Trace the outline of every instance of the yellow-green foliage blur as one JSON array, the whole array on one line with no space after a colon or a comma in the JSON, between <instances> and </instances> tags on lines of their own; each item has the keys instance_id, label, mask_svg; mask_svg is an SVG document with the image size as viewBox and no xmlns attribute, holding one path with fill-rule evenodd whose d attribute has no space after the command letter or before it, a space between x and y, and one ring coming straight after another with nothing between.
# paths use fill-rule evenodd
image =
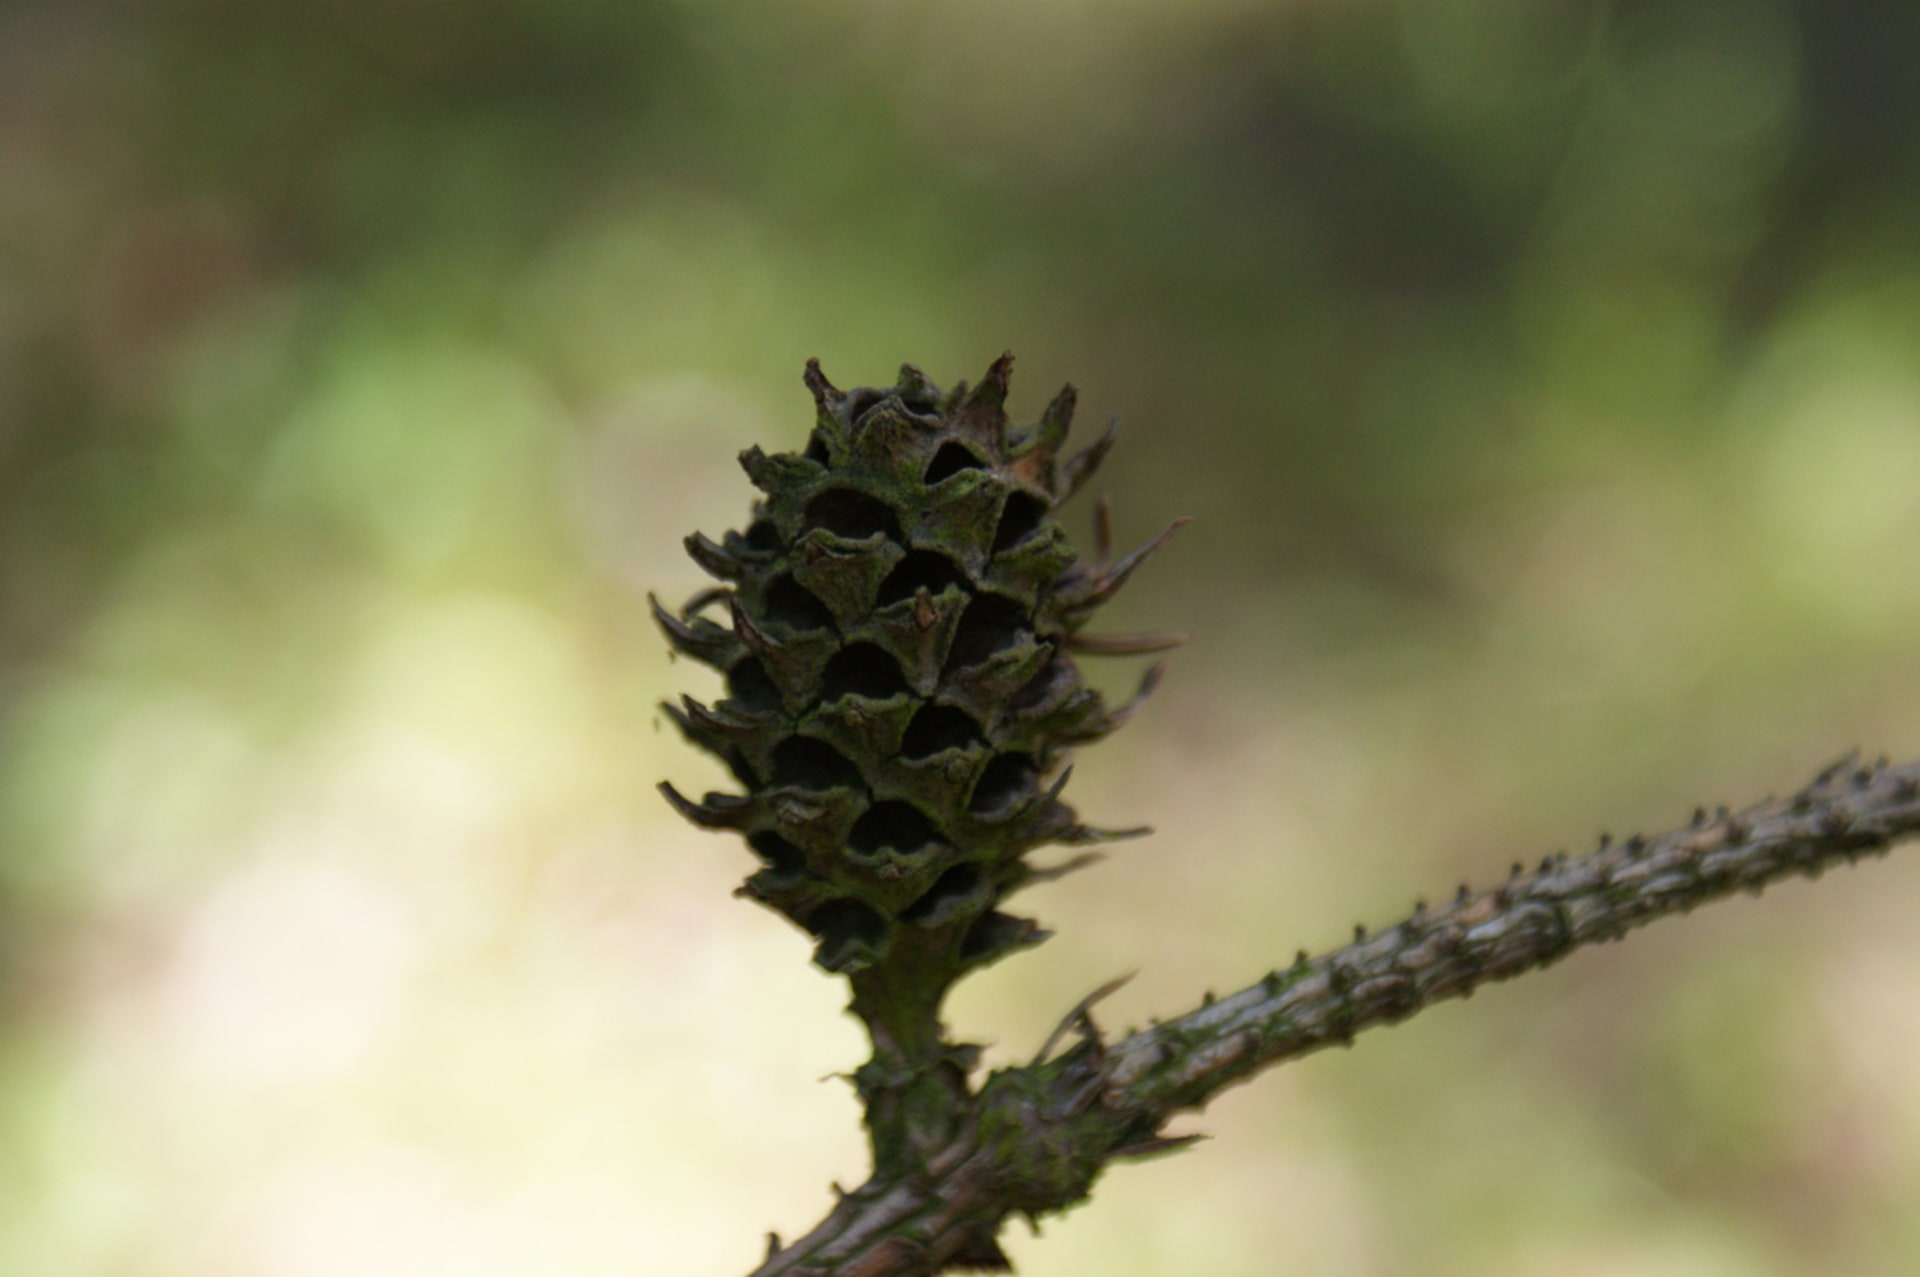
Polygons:
<instances>
[{"instance_id":1,"label":"yellow-green foliage blur","mask_svg":"<svg viewBox=\"0 0 1920 1277\"><path fill-rule=\"evenodd\" d=\"M809 937L728 894L753 864L741 844L684 827L652 788L725 786L652 707L718 680L664 654L643 591L677 602L701 584L679 538L742 525L751 494L733 455L805 442L808 355L841 385L888 384L903 359L950 383L1015 350L1015 417L1030 420L1063 380L1080 385L1084 434L1119 413L1123 440L1102 475L1126 543L1182 513L1198 520L1113 609L1111 626L1191 631L1157 700L1116 740L1082 755L1069 796L1094 823L1159 827L1102 867L1022 899L1058 936L962 987L952 1023L1000 1064L1030 1054L1066 1005L1122 970L1142 973L1105 1011L1110 1028L1172 1012L1509 864L1791 787L1848 746L1920 755L1920 21L1909 6L1184 0L488 0L174 0L154 4L22 3L0 8L0 1273L25 1277L629 1277L743 1272L865 1170L848 1070L863 1057L840 983L808 966ZM1109 1174L1089 1207L1007 1244L1027 1276L1769 1277L1920 1272L1920 867L1914 853L1690 917L1262 1078L1181 1125L1215 1137L1189 1154Z\"/></svg>"}]
</instances>

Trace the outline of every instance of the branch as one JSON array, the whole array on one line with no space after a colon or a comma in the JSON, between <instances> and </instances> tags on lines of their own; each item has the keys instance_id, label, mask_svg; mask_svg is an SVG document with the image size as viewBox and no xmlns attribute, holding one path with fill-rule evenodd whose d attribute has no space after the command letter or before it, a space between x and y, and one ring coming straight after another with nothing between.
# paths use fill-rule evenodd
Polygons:
<instances>
[{"instance_id":1,"label":"branch","mask_svg":"<svg viewBox=\"0 0 1920 1277\"><path fill-rule=\"evenodd\" d=\"M1461 893L1443 909L1417 907L1409 919L1316 958L1306 956L1244 990L1105 1047L1082 1006L1073 1018L1081 1039L1062 1056L991 1075L950 1146L906 1178L871 1182L847 1196L814 1231L783 1249L775 1239L755 1277L928 1277L949 1268L1008 1269L994 1240L1008 1215L1039 1216L1083 1201L1108 1162L1172 1150L1186 1143L1158 1135L1173 1113L1202 1106L1221 1090L1260 1071L1497 981L1552 964L1581 946L1619 938L1636 927L1743 890L1755 893L1783 877L1812 876L1920 834L1920 765L1858 767L1849 755L1791 798L1710 817L1701 811L1687 828L1611 844L1579 858L1554 857L1490 890Z\"/></svg>"}]
</instances>

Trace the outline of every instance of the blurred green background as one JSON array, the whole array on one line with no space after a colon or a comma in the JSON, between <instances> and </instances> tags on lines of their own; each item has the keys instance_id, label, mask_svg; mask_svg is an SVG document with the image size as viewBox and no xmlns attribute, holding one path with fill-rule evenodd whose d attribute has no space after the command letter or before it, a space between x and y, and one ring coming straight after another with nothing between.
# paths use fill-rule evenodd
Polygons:
<instances>
[{"instance_id":1,"label":"blurred green background","mask_svg":"<svg viewBox=\"0 0 1920 1277\"><path fill-rule=\"evenodd\" d=\"M950 383L1013 348L1018 418L1075 380L1085 422L1127 421L1103 478L1129 543L1183 512L1198 521L1115 605L1114 628L1184 628L1197 636L1136 726L1081 760L1071 795L1091 820L1161 832L1027 903L1059 935L962 989L953 1022L997 1063L1029 1055L1067 1004L1120 970L1141 970L1105 1016L1115 1028L1184 1006L1508 863L1792 787L1847 746L1920 755L1920 17L1906 5L974 0L72 2L0 9L0 1272L28 1277L275 1277L742 1272L865 1170L848 1070L862 1046L803 934L729 896L751 856L677 822L651 788L722 780L657 721L655 701L717 680L665 657L642 592L677 601L700 584L678 538L742 524L750 494L732 455L805 440L808 355L842 385L888 383L903 358ZM1920 1267L1920 864L1906 855L1691 917L1263 1078L1183 1125L1215 1136L1194 1153L1109 1174L1092 1204L1009 1246L1024 1274L1910 1275Z\"/></svg>"}]
</instances>

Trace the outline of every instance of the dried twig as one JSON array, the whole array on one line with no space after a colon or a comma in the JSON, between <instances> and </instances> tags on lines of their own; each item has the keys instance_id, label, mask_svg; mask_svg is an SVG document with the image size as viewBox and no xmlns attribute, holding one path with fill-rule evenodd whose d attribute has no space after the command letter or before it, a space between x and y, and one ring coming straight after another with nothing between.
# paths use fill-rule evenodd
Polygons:
<instances>
[{"instance_id":1,"label":"dried twig","mask_svg":"<svg viewBox=\"0 0 1920 1277\"><path fill-rule=\"evenodd\" d=\"M1082 1201L1105 1165L1119 1158L1170 1151L1184 1140L1160 1134L1172 1114L1205 1105L1218 1092L1263 1070L1497 981L1550 965L1574 950L1725 896L1878 854L1920 832L1920 765L1859 767L1849 755L1793 797L1711 817L1703 811L1686 827L1652 837L1610 842L1579 858L1553 857L1489 890L1461 892L1443 908L1419 907L1399 924L1317 957L1305 956L1247 988L1105 1047L1088 1035L1060 1056L993 1074L976 1095L955 1140L913 1174L870 1183L847 1195L816 1229L770 1255L751 1277L926 1277L956 1267L1004 1271L1008 1265L994 1240L1008 1215L1038 1216ZM1088 999L1062 1022L1076 1025L1093 999Z\"/></svg>"}]
</instances>

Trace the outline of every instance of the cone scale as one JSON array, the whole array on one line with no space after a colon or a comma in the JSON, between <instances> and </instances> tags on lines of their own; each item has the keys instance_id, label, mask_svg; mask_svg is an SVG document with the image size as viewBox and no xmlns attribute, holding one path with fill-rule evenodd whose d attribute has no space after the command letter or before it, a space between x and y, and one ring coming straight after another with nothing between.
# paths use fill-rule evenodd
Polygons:
<instances>
[{"instance_id":1,"label":"cone scale","mask_svg":"<svg viewBox=\"0 0 1920 1277\"><path fill-rule=\"evenodd\" d=\"M1019 888L1059 874L1028 862L1035 849L1125 836L1083 825L1061 796L1069 751L1111 733L1129 715L1083 683L1073 655L1159 651L1180 636L1082 636L1080 627L1181 524L1177 522L1135 554L1109 564L1106 508L1096 511L1096 561L1079 560L1052 515L1093 474L1113 441L1113 428L1078 455L1062 458L1076 392L1065 387L1033 427L1013 428L1004 410L1012 356L1001 356L976 386L942 391L910 364L892 387L837 390L812 361L805 378L818 412L803 453L744 452L740 461L760 495L746 530L686 539L689 555L719 583L674 614L654 602L655 615L673 648L723 674L727 693L710 707L688 697L664 707L690 741L723 761L742 789L691 800L663 783L666 798L696 825L741 833L762 864L736 893L775 910L816 937L815 963L850 978L853 1010L868 1026L875 1055L857 1074L879 1171L902 1170L945 1143L964 1104L976 1048L946 1042L938 1013L947 989L964 974L1045 939L1047 932L1002 907Z\"/></svg>"}]
</instances>

